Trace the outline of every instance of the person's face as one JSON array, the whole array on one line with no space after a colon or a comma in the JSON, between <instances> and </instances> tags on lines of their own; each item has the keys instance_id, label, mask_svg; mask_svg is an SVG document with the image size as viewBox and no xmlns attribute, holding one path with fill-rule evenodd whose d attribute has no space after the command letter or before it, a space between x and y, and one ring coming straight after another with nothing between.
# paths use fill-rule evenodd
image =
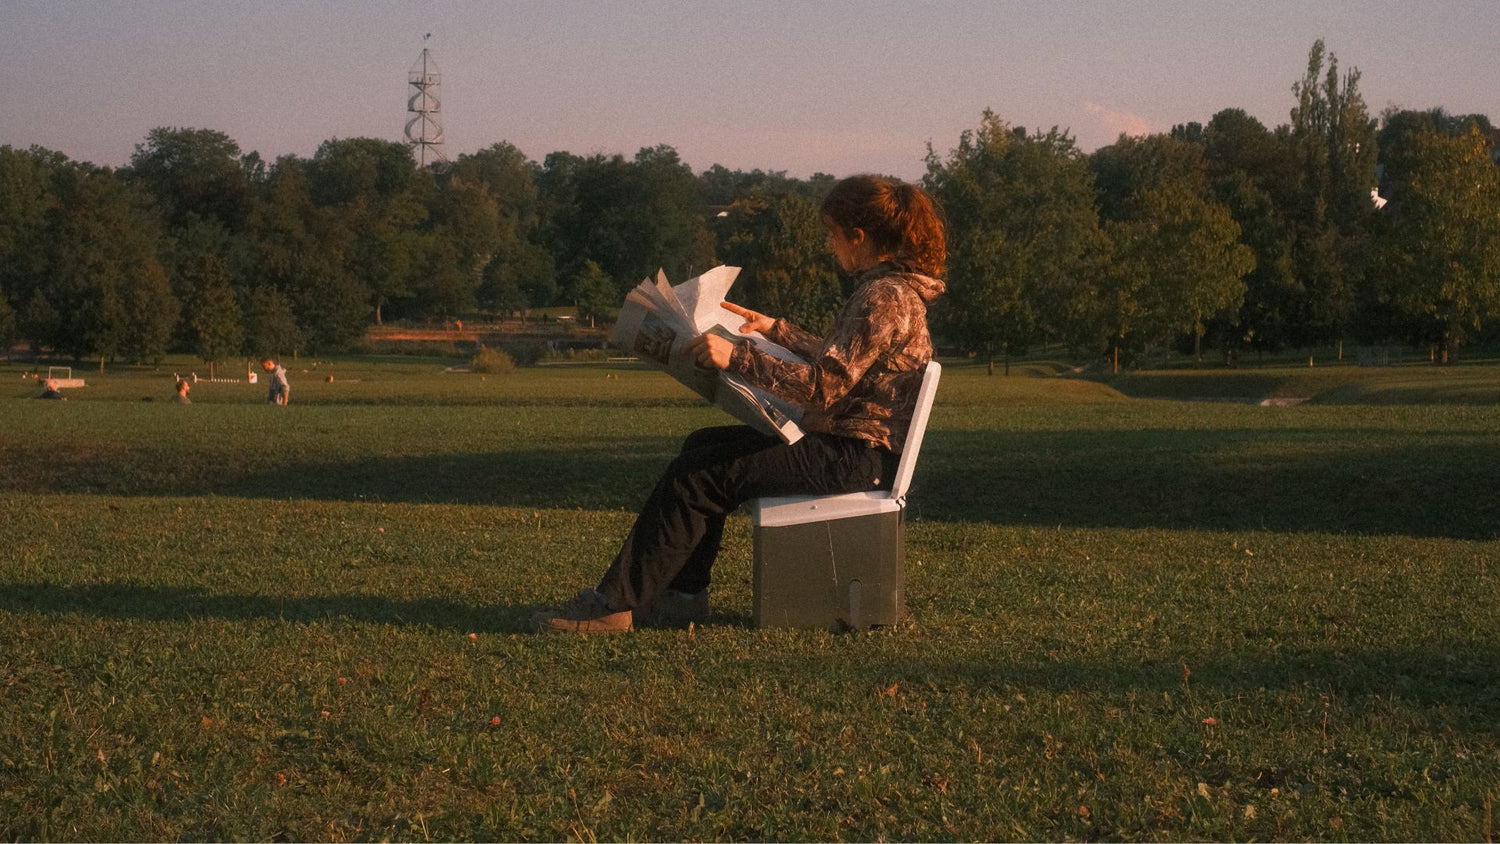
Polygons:
<instances>
[{"instance_id":1,"label":"person's face","mask_svg":"<svg viewBox=\"0 0 1500 844\"><path fill-rule=\"evenodd\" d=\"M840 268L847 273L853 273L867 269L877 263L873 256L873 248L864 230L858 228L846 230L826 218L824 222L828 232L827 246L834 255Z\"/></svg>"},{"instance_id":2,"label":"person's face","mask_svg":"<svg viewBox=\"0 0 1500 844\"><path fill-rule=\"evenodd\" d=\"M275 365L273 360L265 360L262 364L264 370L268 372L272 371Z\"/></svg>"}]
</instances>

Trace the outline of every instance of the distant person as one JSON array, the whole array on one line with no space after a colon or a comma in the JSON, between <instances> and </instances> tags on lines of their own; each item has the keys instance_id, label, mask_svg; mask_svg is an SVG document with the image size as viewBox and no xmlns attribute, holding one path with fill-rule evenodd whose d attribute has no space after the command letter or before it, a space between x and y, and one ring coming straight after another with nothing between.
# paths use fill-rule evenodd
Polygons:
<instances>
[{"instance_id":1,"label":"distant person","mask_svg":"<svg viewBox=\"0 0 1500 844\"><path fill-rule=\"evenodd\" d=\"M791 445L748 426L713 427L691 433L650 494L616 557L595 588L585 589L560 609L535 616L540 632L596 634L630 631L636 619L701 620L708 614L708 585L728 514L749 499L764 496L846 493L890 488L901 447L912 419L925 367L934 354L926 320L927 306L944 292L945 232L932 198L917 187L884 177L855 175L834 185L820 209L832 256L857 285L825 336L818 337L787 322L725 302L722 306L744 320L740 333L759 332L802 356L806 361L782 361L749 344L706 333L685 345L700 366L727 371L804 409L802 438Z\"/></svg>"},{"instance_id":2,"label":"distant person","mask_svg":"<svg viewBox=\"0 0 1500 844\"><path fill-rule=\"evenodd\" d=\"M268 375L268 403L284 406L288 404L290 390L285 368L277 363L273 358L267 357L262 360L262 368Z\"/></svg>"},{"instance_id":3,"label":"distant person","mask_svg":"<svg viewBox=\"0 0 1500 844\"><path fill-rule=\"evenodd\" d=\"M44 390L38 398L52 400L66 400L67 397L62 394L58 387L58 382L54 379L49 378L44 380L43 384Z\"/></svg>"},{"instance_id":4,"label":"distant person","mask_svg":"<svg viewBox=\"0 0 1500 844\"><path fill-rule=\"evenodd\" d=\"M174 401L179 404L191 404L192 402L189 396L191 384L188 380L179 378L176 382L175 396Z\"/></svg>"}]
</instances>

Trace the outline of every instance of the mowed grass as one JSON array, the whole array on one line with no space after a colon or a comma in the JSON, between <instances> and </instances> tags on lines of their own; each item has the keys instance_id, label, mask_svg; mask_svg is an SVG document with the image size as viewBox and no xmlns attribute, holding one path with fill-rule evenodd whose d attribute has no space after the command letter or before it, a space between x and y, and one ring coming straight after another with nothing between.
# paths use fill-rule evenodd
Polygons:
<instances>
[{"instance_id":1,"label":"mowed grass","mask_svg":"<svg viewBox=\"0 0 1500 844\"><path fill-rule=\"evenodd\" d=\"M541 638L524 632L531 613L595 582L629 528L636 507L687 431L726 420L658 373L610 365L528 368L504 377L449 373L432 360L336 361L333 383L293 368L293 406L264 407L261 387L200 384L192 407L169 405L170 371L107 372L66 402L0 400L0 501L0 835L28 839L1165 839L1492 840L1500 781L1500 507L1494 499L1500 407L1487 403L1258 406L1126 398L1116 385L1054 376L1045 364L987 379L980 367L948 367L911 499L906 582L911 619L896 629L842 635L751 628L750 526L734 518L715 577L713 624L606 639ZM1202 396L1221 388L1210 371L1186 388Z\"/></svg>"}]
</instances>

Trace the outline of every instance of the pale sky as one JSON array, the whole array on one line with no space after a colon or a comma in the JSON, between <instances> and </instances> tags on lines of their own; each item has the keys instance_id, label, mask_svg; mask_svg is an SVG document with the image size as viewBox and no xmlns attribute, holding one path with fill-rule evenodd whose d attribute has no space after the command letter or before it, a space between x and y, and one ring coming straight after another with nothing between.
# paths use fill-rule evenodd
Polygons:
<instances>
[{"instance_id":1,"label":"pale sky","mask_svg":"<svg viewBox=\"0 0 1500 844\"><path fill-rule=\"evenodd\" d=\"M355 137L403 139L409 72L426 42L442 75L442 118L450 158L508 140L537 162L553 151L634 154L640 147L668 144L697 172L717 163L733 169L783 170L794 176L878 172L917 179L929 144L945 155L988 107L1015 126L1068 129L1085 151L1113 142L1119 133L1159 132L1186 121L1206 122L1221 108L1242 108L1271 128L1286 122L1311 43L1321 37L1344 69L1359 68L1364 98L1374 114L1391 105L1500 116L1500 8L1495 0L1410 0L1406 2L1169 0L1018 2L959 0L720 2L674 0L597 2L494 0L298 0L218 2L207 0L0 0L0 145L45 147L97 165L122 166L154 126L216 129L269 160L286 153L310 157L324 139Z\"/></svg>"}]
</instances>

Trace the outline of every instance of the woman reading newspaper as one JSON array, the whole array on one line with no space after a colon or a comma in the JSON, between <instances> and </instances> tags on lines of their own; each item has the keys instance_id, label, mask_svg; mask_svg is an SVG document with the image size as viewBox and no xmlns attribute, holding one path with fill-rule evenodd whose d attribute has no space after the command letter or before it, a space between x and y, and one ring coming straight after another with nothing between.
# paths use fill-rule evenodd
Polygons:
<instances>
[{"instance_id":1,"label":"woman reading newspaper","mask_svg":"<svg viewBox=\"0 0 1500 844\"><path fill-rule=\"evenodd\" d=\"M881 177L855 176L837 183L820 207L830 249L842 270L855 276L858 286L821 339L791 324L726 302L722 306L744 319L741 333L759 332L802 356L803 361L778 360L748 344L705 333L687 347L701 365L738 374L750 383L804 408L803 437L790 444L746 426L713 427L693 432L652 491L620 551L596 588L585 589L559 610L539 613L535 620L541 632L612 633L630 631L636 623L701 621L708 616L708 589L727 514L746 501L763 496L835 494L889 488L932 348L926 321L926 307L944 291L945 233L935 203L917 187Z\"/></svg>"}]
</instances>

